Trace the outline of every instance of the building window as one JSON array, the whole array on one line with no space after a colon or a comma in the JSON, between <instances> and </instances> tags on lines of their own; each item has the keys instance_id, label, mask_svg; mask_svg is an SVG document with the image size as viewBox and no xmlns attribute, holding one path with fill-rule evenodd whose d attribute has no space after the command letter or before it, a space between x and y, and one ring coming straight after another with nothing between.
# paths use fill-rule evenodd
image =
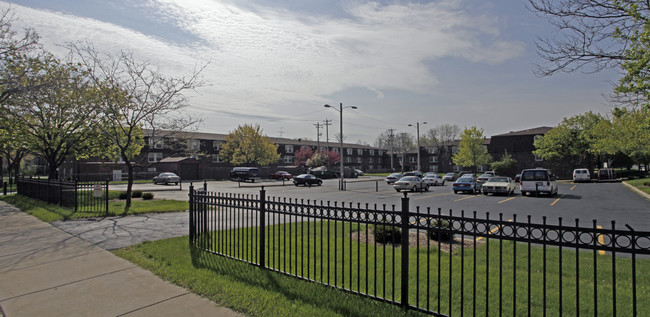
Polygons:
<instances>
[{"instance_id":1,"label":"building window","mask_svg":"<svg viewBox=\"0 0 650 317\"><path fill-rule=\"evenodd\" d=\"M284 163L293 163L293 158L295 157L291 156L285 156L284 159Z\"/></svg>"},{"instance_id":2,"label":"building window","mask_svg":"<svg viewBox=\"0 0 650 317\"><path fill-rule=\"evenodd\" d=\"M361 155L359 156L363 155L363 149L358 149L357 151L358 155Z\"/></svg>"},{"instance_id":3,"label":"building window","mask_svg":"<svg viewBox=\"0 0 650 317\"><path fill-rule=\"evenodd\" d=\"M373 170L374 168L374 166L373 165L369 165L369 170Z\"/></svg>"},{"instance_id":4,"label":"building window","mask_svg":"<svg viewBox=\"0 0 650 317\"><path fill-rule=\"evenodd\" d=\"M374 149L370 149L369 151L369 155L372 156L376 155L375 154L375 153Z\"/></svg>"},{"instance_id":5,"label":"building window","mask_svg":"<svg viewBox=\"0 0 650 317\"><path fill-rule=\"evenodd\" d=\"M381 157L377 159L377 163L381 164L382 162L382 158Z\"/></svg>"},{"instance_id":6,"label":"building window","mask_svg":"<svg viewBox=\"0 0 650 317\"><path fill-rule=\"evenodd\" d=\"M332 150L334 151L332 152L339 153L339 148L333 148Z\"/></svg>"},{"instance_id":7,"label":"building window","mask_svg":"<svg viewBox=\"0 0 650 317\"><path fill-rule=\"evenodd\" d=\"M417 161L416 157L409 157L409 162L412 163L416 163Z\"/></svg>"},{"instance_id":8,"label":"building window","mask_svg":"<svg viewBox=\"0 0 650 317\"><path fill-rule=\"evenodd\" d=\"M152 147L156 149L160 149L164 148L164 138L162 137L154 137L149 139L149 143L150 147Z\"/></svg>"},{"instance_id":9,"label":"building window","mask_svg":"<svg viewBox=\"0 0 650 317\"><path fill-rule=\"evenodd\" d=\"M357 163L362 163L362 158L361 157L357 157Z\"/></svg>"},{"instance_id":10,"label":"building window","mask_svg":"<svg viewBox=\"0 0 650 317\"><path fill-rule=\"evenodd\" d=\"M345 163L351 163L351 158L348 156L349 157L345 157Z\"/></svg>"},{"instance_id":11,"label":"building window","mask_svg":"<svg viewBox=\"0 0 650 317\"><path fill-rule=\"evenodd\" d=\"M459 149L459 147L455 145L453 146L452 147L452 153L458 153Z\"/></svg>"},{"instance_id":12,"label":"building window","mask_svg":"<svg viewBox=\"0 0 650 317\"><path fill-rule=\"evenodd\" d=\"M285 145L285 153L293 153L293 145Z\"/></svg>"},{"instance_id":13,"label":"building window","mask_svg":"<svg viewBox=\"0 0 650 317\"><path fill-rule=\"evenodd\" d=\"M384 150L378 150L378 155L381 156L382 156L384 152L382 151Z\"/></svg>"},{"instance_id":14,"label":"building window","mask_svg":"<svg viewBox=\"0 0 650 317\"><path fill-rule=\"evenodd\" d=\"M190 150L199 150L200 148L200 140L192 139L188 141L188 146Z\"/></svg>"},{"instance_id":15,"label":"building window","mask_svg":"<svg viewBox=\"0 0 650 317\"><path fill-rule=\"evenodd\" d=\"M311 147L307 146L303 146L305 145L301 146L301 151L303 151L308 150L306 149Z\"/></svg>"},{"instance_id":16,"label":"building window","mask_svg":"<svg viewBox=\"0 0 650 317\"><path fill-rule=\"evenodd\" d=\"M353 149L351 148L347 148L346 151L347 151L347 155L352 155L353 153Z\"/></svg>"},{"instance_id":17,"label":"building window","mask_svg":"<svg viewBox=\"0 0 650 317\"><path fill-rule=\"evenodd\" d=\"M537 155L535 155L535 160L536 162L540 162L543 161L543 158Z\"/></svg>"},{"instance_id":18,"label":"building window","mask_svg":"<svg viewBox=\"0 0 650 317\"><path fill-rule=\"evenodd\" d=\"M215 163L220 163L220 159L219 154L213 154L212 157L212 162Z\"/></svg>"},{"instance_id":19,"label":"building window","mask_svg":"<svg viewBox=\"0 0 650 317\"><path fill-rule=\"evenodd\" d=\"M438 170L438 166L436 165L430 165L429 167L429 171L432 172L437 172Z\"/></svg>"},{"instance_id":20,"label":"building window","mask_svg":"<svg viewBox=\"0 0 650 317\"><path fill-rule=\"evenodd\" d=\"M438 161L438 157L436 156L430 156L429 162L433 163L437 163Z\"/></svg>"},{"instance_id":21,"label":"building window","mask_svg":"<svg viewBox=\"0 0 650 317\"><path fill-rule=\"evenodd\" d=\"M437 154L438 152L438 148L436 147L430 147L432 148L428 148L430 154Z\"/></svg>"},{"instance_id":22,"label":"building window","mask_svg":"<svg viewBox=\"0 0 650 317\"><path fill-rule=\"evenodd\" d=\"M162 160L162 153L156 152L152 152L148 153L148 162L157 162L161 160Z\"/></svg>"},{"instance_id":23,"label":"building window","mask_svg":"<svg viewBox=\"0 0 650 317\"><path fill-rule=\"evenodd\" d=\"M220 147L221 143L220 141L213 141L213 150L216 151L220 151Z\"/></svg>"},{"instance_id":24,"label":"building window","mask_svg":"<svg viewBox=\"0 0 650 317\"><path fill-rule=\"evenodd\" d=\"M373 158L372 157L368 159L368 163L373 163Z\"/></svg>"}]
</instances>

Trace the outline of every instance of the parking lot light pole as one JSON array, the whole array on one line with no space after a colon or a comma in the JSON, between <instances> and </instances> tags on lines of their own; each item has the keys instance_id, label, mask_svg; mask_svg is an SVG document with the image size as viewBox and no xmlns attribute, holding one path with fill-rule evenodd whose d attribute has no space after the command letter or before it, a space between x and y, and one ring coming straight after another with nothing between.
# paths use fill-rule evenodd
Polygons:
<instances>
[{"instance_id":1,"label":"parking lot light pole","mask_svg":"<svg viewBox=\"0 0 650 317\"><path fill-rule=\"evenodd\" d=\"M417 170L421 172L420 150L420 143L419 130L420 124L425 125L423 124L427 124L427 122L421 122L423 123L417 122L416 121L416 125L415 125L417 133L416 135L417 137ZM414 125L412 124L408 124L408 126L413 127Z\"/></svg>"},{"instance_id":2,"label":"parking lot light pole","mask_svg":"<svg viewBox=\"0 0 650 317\"><path fill-rule=\"evenodd\" d=\"M343 152L343 109L347 108L356 109L358 108L355 106L351 106L343 107L341 102L338 110L334 107L327 104L323 106L327 108L332 108L340 113L340 183L339 187L340 190L344 190L344 168L343 157L344 159Z\"/></svg>"}]
</instances>

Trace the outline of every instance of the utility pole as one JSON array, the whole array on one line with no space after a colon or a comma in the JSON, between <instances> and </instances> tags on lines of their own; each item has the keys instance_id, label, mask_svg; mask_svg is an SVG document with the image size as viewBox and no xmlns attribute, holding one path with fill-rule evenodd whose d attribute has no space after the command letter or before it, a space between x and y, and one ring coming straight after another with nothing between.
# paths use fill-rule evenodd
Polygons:
<instances>
[{"instance_id":1,"label":"utility pole","mask_svg":"<svg viewBox=\"0 0 650 317\"><path fill-rule=\"evenodd\" d=\"M328 153L329 151L329 138L328 127L332 124L332 120L330 120L326 119L324 125L326 129L326 146Z\"/></svg>"},{"instance_id":2,"label":"utility pole","mask_svg":"<svg viewBox=\"0 0 650 317\"><path fill-rule=\"evenodd\" d=\"M393 146L394 134L394 130L395 129L391 128L389 130L389 141L390 153L391 171L392 172L394 171L393 158Z\"/></svg>"},{"instance_id":3,"label":"utility pole","mask_svg":"<svg viewBox=\"0 0 650 317\"><path fill-rule=\"evenodd\" d=\"M283 131L283 127L280 127L280 130L278 132L280 138L282 138L284 132Z\"/></svg>"},{"instance_id":4,"label":"utility pole","mask_svg":"<svg viewBox=\"0 0 650 317\"><path fill-rule=\"evenodd\" d=\"M320 149L320 122L318 122L314 124L316 126L317 132L317 151L321 150Z\"/></svg>"}]
</instances>

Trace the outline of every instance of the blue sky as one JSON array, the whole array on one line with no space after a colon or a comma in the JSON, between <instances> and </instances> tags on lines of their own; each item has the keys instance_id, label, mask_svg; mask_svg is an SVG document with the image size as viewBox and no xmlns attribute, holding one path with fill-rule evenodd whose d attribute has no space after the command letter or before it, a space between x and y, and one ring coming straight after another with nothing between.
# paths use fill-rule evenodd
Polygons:
<instances>
[{"instance_id":1,"label":"blue sky","mask_svg":"<svg viewBox=\"0 0 650 317\"><path fill-rule=\"evenodd\" d=\"M197 65L210 62L202 75L210 85L189 96L191 104L188 111L205 119L199 131L226 133L245 123L259 123L268 136L316 139L315 122L334 120L329 132L331 141L339 125L339 112L324 108L325 104L359 107L344 110L344 132L346 142L364 141L372 144L379 134L389 128L416 134L409 123L428 122L420 131L445 123L483 128L486 136L541 126L554 126L564 118L588 111L608 113L612 107L605 98L619 77L615 70L593 74L575 73L539 78L533 74L533 64L544 62L536 55L536 37L552 37L558 34L547 22L526 9L524 1L503 0L377 1L343 0L324 1L320 0L118 0L114 1L92 0L28 0L0 2L2 8L12 6L20 20L16 27L34 27L47 49L60 54L65 53L58 44L87 39L103 50L131 50L138 59L160 66L161 71L173 76L189 74Z\"/></svg>"}]
</instances>

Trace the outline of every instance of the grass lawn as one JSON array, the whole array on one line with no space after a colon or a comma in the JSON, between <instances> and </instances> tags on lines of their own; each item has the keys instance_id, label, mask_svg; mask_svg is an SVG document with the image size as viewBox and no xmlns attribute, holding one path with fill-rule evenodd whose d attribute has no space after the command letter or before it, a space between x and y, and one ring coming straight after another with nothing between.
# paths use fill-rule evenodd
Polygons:
<instances>
[{"instance_id":1,"label":"grass lawn","mask_svg":"<svg viewBox=\"0 0 650 317\"><path fill-rule=\"evenodd\" d=\"M553 315L557 314L560 304L565 315L576 315L576 280L580 288L580 315L594 315L594 285L593 252L578 252L580 275L576 277L576 252L565 248L562 252L562 274L559 273L560 253L557 248L547 248L545 261L543 248L531 246L531 267L528 271L528 244L491 240L489 244L480 244L475 251L472 247L451 252L439 251L436 242L430 243L430 248L410 249L409 303L447 314L458 315L462 312L471 316L476 308L477 315L498 315L501 307L506 316L527 314L528 278L529 271L531 278L531 310L533 315L541 315L543 308L544 285L546 285L546 309ZM294 278L253 265L200 251L192 253L186 237L146 243L116 251L116 254L152 271L163 278L233 309L257 316L298 315L328 316L332 315L383 316L406 314L397 306L391 305ZM267 267L317 281L326 281L339 287L400 301L400 249L373 243L368 244L352 231L366 231L364 226L327 222L311 222L269 227L270 237L267 241ZM211 234L206 246L211 244L214 250L257 262L254 239L258 233L256 228L216 232ZM616 282L617 314L623 316L632 315L631 259L623 257L616 257ZM597 289L598 312L606 315L612 312L613 285L610 255L597 255ZM637 260L637 295L639 316L650 314L650 302L644 299L650 295L650 286L646 277L650 275L650 260ZM321 247L328 244L338 246L338 250ZM228 243L220 243L218 238L227 238ZM438 306L438 287L440 287L440 306ZM338 234L328 235L336 229ZM542 266L546 264L546 277ZM476 282L476 295L472 292ZM512 306L516 295L516 308ZM513 269L516 257L516 274ZM410 310L407 314L419 314Z\"/></svg>"},{"instance_id":2,"label":"grass lawn","mask_svg":"<svg viewBox=\"0 0 650 317\"><path fill-rule=\"evenodd\" d=\"M71 209L64 208L38 200L29 198L21 195L9 195L7 196L0 196L0 199L17 207L27 213L36 217L45 222L83 218L124 215L124 210L125 200L109 200L109 210L108 215L103 212L75 212ZM129 211L126 215L145 213L185 211L189 209L189 204L187 201L169 200L133 200L132 205ZM109 199L120 194L117 192L110 192Z\"/></svg>"},{"instance_id":3,"label":"grass lawn","mask_svg":"<svg viewBox=\"0 0 650 317\"><path fill-rule=\"evenodd\" d=\"M629 180L625 182L641 190L646 193L650 194L650 178L645 178L641 179L639 179Z\"/></svg>"}]
</instances>

